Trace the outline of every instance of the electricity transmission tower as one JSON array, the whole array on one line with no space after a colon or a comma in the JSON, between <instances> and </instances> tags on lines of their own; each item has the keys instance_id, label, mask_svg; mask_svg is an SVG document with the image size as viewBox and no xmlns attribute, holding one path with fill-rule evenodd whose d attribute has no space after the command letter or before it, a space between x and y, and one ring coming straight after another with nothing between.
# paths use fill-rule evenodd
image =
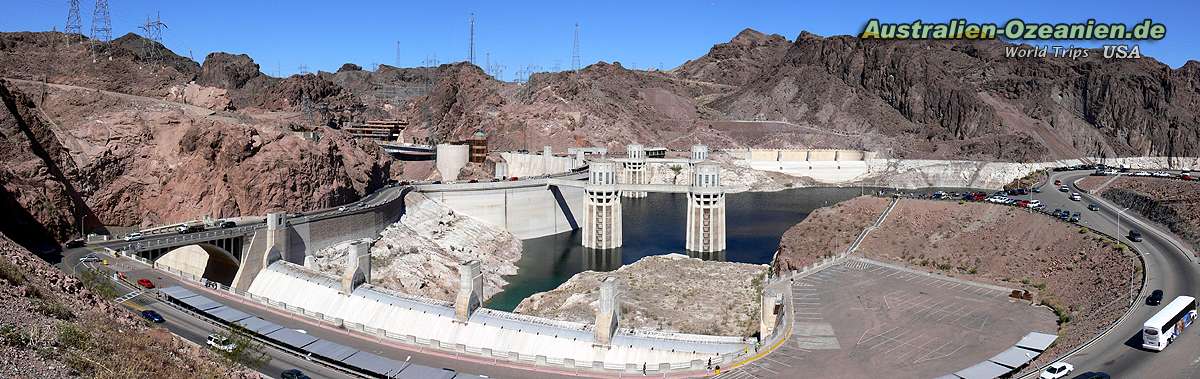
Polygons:
<instances>
[{"instance_id":1,"label":"electricity transmission tower","mask_svg":"<svg viewBox=\"0 0 1200 379\"><path fill-rule=\"evenodd\" d=\"M91 32L92 39L98 42L108 42L111 38L111 22L108 4L108 0L96 0L92 21Z\"/></svg>"},{"instance_id":2,"label":"electricity transmission tower","mask_svg":"<svg viewBox=\"0 0 1200 379\"><path fill-rule=\"evenodd\" d=\"M577 22L575 25L573 45L571 67L574 72L580 69L580 56L579 25Z\"/></svg>"},{"instance_id":3,"label":"electricity transmission tower","mask_svg":"<svg viewBox=\"0 0 1200 379\"><path fill-rule=\"evenodd\" d=\"M468 61L473 64L475 63L475 45L474 40L475 22L475 18L474 13L470 13L469 30L469 46Z\"/></svg>"},{"instance_id":4,"label":"electricity transmission tower","mask_svg":"<svg viewBox=\"0 0 1200 379\"><path fill-rule=\"evenodd\" d=\"M76 35L82 36L81 24L81 20L79 6L79 0L69 0L69 8L67 20L64 32L67 35L68 43L76 39Z\"/></svg>"},{"instance_id":5,"label":"electricity transmission tower","mask_svg":"<svg viewBox=\"0 0 1200 379\"><path fill-rule=\"evenodd\" d=\"M162 58L159 47L162 43L162 29L168 26L161 21L161 16L157 15L153 20L147 16L146 23L139 27L143 31L145 35L143 39L143 57L148 61L157 62Z\"/></svg>"},{"instance_id":6,"label":"electricity transmission tower","mask_svg":"<svg viewBox=\"0 0 1200 379\"><path fill-rule=\"evenodd\" d=\"M395 61L394 63L397 68L401 67L401 58L400 41L397 40L395 44Z\"/></svg>"}]
</instances>

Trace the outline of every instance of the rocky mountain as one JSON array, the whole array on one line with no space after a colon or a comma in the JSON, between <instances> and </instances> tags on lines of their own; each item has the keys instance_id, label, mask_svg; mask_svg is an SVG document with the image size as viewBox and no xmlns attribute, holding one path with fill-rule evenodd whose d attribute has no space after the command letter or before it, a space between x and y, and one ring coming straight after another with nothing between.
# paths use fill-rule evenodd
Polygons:
<instances>
[{"instance_id":1,"label":"rocky mountain","mask_svg":"<svg viewBox=\"0 0 1200 379\"><path fill-rule=\"evenodd\" d=\"M215 114L207 109L148 98L66 87L53 87L43 104L36 103L12 82L0 81L4 108L0 110L0 159L5 163L0 172L0 201L17 216L0 220L0 229L28 248L46 247L82 230L91 230L104 225L136 226L184 221L206 215L214 217L262 214L272 210L300 211L348 203L382 186L398 167L373 144L350 140L337 130L325 130L318 140L305 139L277 123L246 124L233 117ZM39 84L26 82L25 87L40 88Z\"/></svg>"},{"instance_id":2,"label":"rocky mountain","mask_svg":"<svg viewBox=\"0 0 1200 379\"><path fill-rule=\"evenodd\" d=\"M163 97L171 86L184 84L192 80L200 70L200 65L190 59L177 55L159 44L131 33L114 40L107 44L92 44L85 37L55 32L13 32L0 34L0 77L40 81L44 79L51 83L65 84L152 97Z\"/></svg>"},{"instance_id":3,"label":"rocky mountain","mask_svg":"<svg viewBox=\"0 0 1200 379\"><path fill-rule=\"evenodd\" d=\"M1098 49L1085 58L1006 59L1004 50L1013 46L999 41L862 41L850 36L821 37L805 32L793 41L747 29L698 58L668 72L629 70L616 63L597 63L576 72L537 73L521 85L494 80L468 64L444 65L437 70L437 83L428 95L414 98L406 114L440 139L458 139L482 128L491 135L492 144L500 148L552 146L605 145L618 150L631 141L679 148L698 140L719 147L847 147L879 151L886 156L912 158L1035 161L1095 156L1192 156L1200 154L1200 61L1173 69L1150 58L1130 60L1103 59Z\"/></svg>"}]
</instances>

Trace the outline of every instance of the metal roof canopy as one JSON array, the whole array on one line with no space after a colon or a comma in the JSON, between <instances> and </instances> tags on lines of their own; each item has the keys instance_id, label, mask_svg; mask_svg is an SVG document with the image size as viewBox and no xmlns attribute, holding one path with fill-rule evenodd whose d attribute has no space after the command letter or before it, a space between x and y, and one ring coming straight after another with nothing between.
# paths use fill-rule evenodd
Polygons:
<instances>
[{"instance_id":1,"label":"metal roof canopy","mask_svg":"<svg viewBox=\"0 0 1200 379\"><path fill-rule=\"evenodd\" d=\"M407 362L402 362L383 357L364 351L360 351L347 358L342 360L343 363L381 376L390 377L402 371L411 364Z\"/></svg>"},{"instance_id":2,"label":"metal roof canopy","mask_svg":"<svg viewBox=\"0 0 1200 379\"><path fill-rule=\"evenodd\" d=\"M456 373L452 370L436 368L420 365L412 364L399 373L395 378L412 379L452 379Z\"/></svg>"},{"instance_id":3,"label":"metal roof canopy","mask_svg":"<svg viewBox=\"0 0 1200 379\"><path fill-rule=\"evenodd\" d=\"M1051 345L1059 336L1036 332L1030 332L1014 345L1031 350L1043 351Z\"/></svg>"},{"instance_id":4,"label":"metal roof canopy","mask_svg":"<svg viewBox=\"0 0 1200 379\"><path fill-rule=\"evenodd\" d=\"M222 307L215 308L208 311L209 315L210 315L228 323L233 323L253 316L249 314L227 306L220 306Z\"/></svg>"},{"instance_id":5,"label":"metal roof canopy","mask_svg":"<svg viewBox=\"0 0 1200 379\"><path fill-rule=\"evenodd\" d=\"M326 340L319 339L305 347L305 349L313 354L328 358L337 361L341 361L353 355L359 350L350 347Z\"/></svg>"},{"instance_id":6,"label":"metal roof canopy","mask_svg":"<svg viewBox=\"0 0 1200 379\"><path fill-rule=\"evenodd\" d=\"M991 361L1014 369L1023 366L1038 356L1040 352L1025 349L1014 346L988 359Z\"/></svg>"},{"instance_id":7,"label":"metal roof canopy","mask_svg":"<svg viewBox=\"0 0 1200 379\"><path fill-rule=\"evenodd\" d=\"M204 296L198 295L186 298L180 300L179 301L193 308L207 313L207 311L216 308L223 306L223 305Z\"/></svg>"},{"instance_id":8,"label":"metal roof canopy","mask_svg":"<svg viewBox=\"0 0 1200 379\"><path fill-rule=\"evenodd\" d=\"M163 288L159 290L159 292L167 295L172 298L178 299L182 299L190 297L197 296L198 294L186 288L178 286L173 286L171 287Z\"/></svg>"},{"instance_id":9,"label":"metal roof canopy","mask_svg":"<svg viewBox=\"0 0 1200 379\"><path fill-rule=\"evenodd\" d=\"M265 335L283 328L282 326L265 320L258 317L251 317L236 322L236 324L243 326L247 330L258 334Z\"/></svg>"},{"instance_id":10,"label":"metal roof canopy","mask_svg":"<svg viewBox=\"0 0 1200 379\"><path fill-rule=\"evenodd\" d=\"M947 375L943 375L936 378L934 379L960 379L960 377L950 374L945 374Z\"/></svg>"},{"instance_id":11,"label":"metal roof canopy","mask_svg":"<svg viewBox=\"0 0 1200 379\"><path fill-rule=\"evenodd\" d=\"M266 336L287 345L289 345L295 348L302 348L318 340L318 339L307 334L298 332L292 329L286 328L283 328L267 334Z\"/></svg>"},{"instance_id":12,"label":"metal roof canopy","mask_svg":"<svg viewBox=\"0 0 1200 379\"><path fill-rule=\"evenodd\" d=\"M989 361L985 361L957 372L954 374L964 379L993 379L1009 373L1012 369Z\"/></svg>"}]
</instances>

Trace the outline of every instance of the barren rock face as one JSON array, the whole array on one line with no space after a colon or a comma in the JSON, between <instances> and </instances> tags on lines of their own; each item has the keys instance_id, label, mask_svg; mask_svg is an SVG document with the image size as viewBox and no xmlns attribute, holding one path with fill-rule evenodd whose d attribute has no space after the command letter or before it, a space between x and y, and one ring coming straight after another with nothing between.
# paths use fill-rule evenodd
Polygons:
<instances>
[{"instance_id":1,"label":"barren rock face","mask_svg":"<svg viewBox=\"0 0 1200 379\"><path fill-rule=\"evenodd\" d=\"M0 82L5 107L0 114L0 127L4 127L2 176L8 204L18 204L32 222L12 221L12 225L27 225L51 240L64 240L69 233L77 232L81 215L86 229L107 225L131 226L182 221L205 215L220 217L264 213L271 210L295 211L333 206L349 202L383 185L392 172L391 159L380 153L377 146L350 141L337 131L324 132L319 141L306 140L276 125L246 125L224 116L213 116L176 103L76 90L54 91L41 109L6 83Z\"/></svg>"},{"instance_id":2,"label":"barren rock face","mask_svg":"<svg viewBox=\"0 0 1200 379\"><path fill-rule=\"evenodd\" d=\"M649 256L611 272L587 271L577 274L554 290L533 295L520 303L514 312L562 320L593 324L598 304L599 282L608 277L617 277L620 308L620 326L697 334L738 336L749 336L758 331L760 296L767 266L737 263L705 261L676 254Z\"/></svg>"},{"instance_id":3,"label":"barren rock face","mask_svg":"<svg viewBox=\"0 0 1200 379\"><path fill-rule=\"evenodd\" d=\"M1078 184L1079 188L1090 191L1097 191L1105 198L1122 207L1128 207L1149 219L1168 227L1171 232L1181 237L1195 249L1200 249L1200 182L1164 178L1142 177L1120 177L1110 182L1111 177L1100 177L1092 176L1083 179ZM1100 187L1106 183L1107 187Z\"/></svg>"}]
</instances>

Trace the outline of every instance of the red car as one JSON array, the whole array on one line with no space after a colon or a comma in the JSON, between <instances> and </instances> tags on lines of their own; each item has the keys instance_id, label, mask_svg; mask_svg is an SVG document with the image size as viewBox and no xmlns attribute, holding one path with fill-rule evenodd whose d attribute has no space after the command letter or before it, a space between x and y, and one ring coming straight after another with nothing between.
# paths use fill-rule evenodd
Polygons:
<instances>
[{"instance_id":1,"label":"red car","mask_svg":"<svg viewBox=\"0 0 1200 379\"><path fill-rule=\"evenodd\" d=\"M138 285L148 289L152 289L156 287L155 286L150 280L145 278L142 278L137 280Z\"/></svg>"}]
</instances>

